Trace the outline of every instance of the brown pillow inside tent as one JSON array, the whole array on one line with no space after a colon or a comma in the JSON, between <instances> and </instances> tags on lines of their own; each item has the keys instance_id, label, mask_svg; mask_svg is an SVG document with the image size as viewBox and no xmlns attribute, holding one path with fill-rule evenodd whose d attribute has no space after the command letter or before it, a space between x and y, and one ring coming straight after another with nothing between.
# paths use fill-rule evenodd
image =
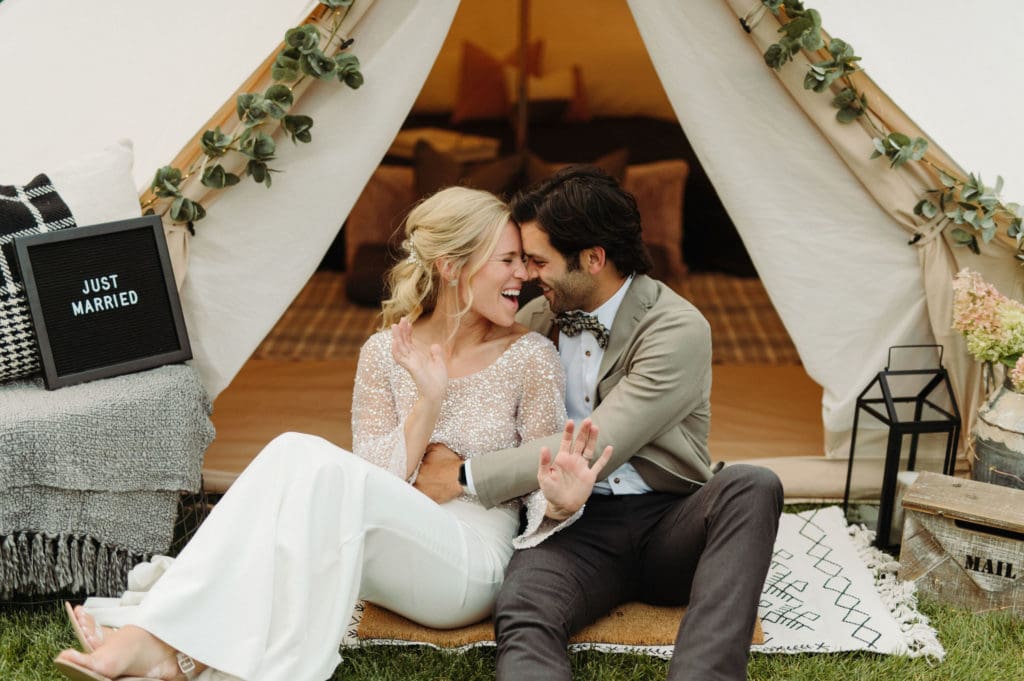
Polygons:
<instances>
[{"instance_id":1,"label":"brown pillow inside tent","mask_svg":"<svg viewBox=\"0 0 1024 681\"><path fill-rule=\"evenodd\" d=\"M490 161L470 163L461 162L451 155L437 150L424 140L419 140L414 149L414 185L417 198L422 198L448 186L459 185L485 190L504 197L518 189L522 181L524 158L522 154L515 154Z\"/></svg>"}]
</instances>

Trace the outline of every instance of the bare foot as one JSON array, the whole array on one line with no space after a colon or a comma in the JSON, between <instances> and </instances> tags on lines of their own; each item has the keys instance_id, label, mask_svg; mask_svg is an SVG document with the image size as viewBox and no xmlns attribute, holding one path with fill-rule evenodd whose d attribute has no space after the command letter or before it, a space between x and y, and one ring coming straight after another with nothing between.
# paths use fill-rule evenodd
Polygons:
<instances>
[{"instance_id":1,"label":"bare foot","mask_svg":"<svg viewBox=\"0 0 1024 681\"><path fill-rule=\"evenodd\" d=\"M58 655L57 659L76 664L111 679L127 676L138 676L169 681L185 678L178 666L175 650L162 641L143 629L133 626L127 626L105 635L102 646L89 655L73 650L65 650ZM205 667L196 662L195 674L201 672Z\"/></svg>"},{"instance_id":2,"label":"bare foot","mask_svg":"<svg viewBox=\"0 0 1024 681\"><path fill-rule=\"evenodd\" d=\"M106 638L113 633L115 629L98 625L93 617L81 606L75 606L73 609L73 616L77 623L82 636L87 644L93 649L99 648L105 642Z\"/></svg>"}]
</instances>

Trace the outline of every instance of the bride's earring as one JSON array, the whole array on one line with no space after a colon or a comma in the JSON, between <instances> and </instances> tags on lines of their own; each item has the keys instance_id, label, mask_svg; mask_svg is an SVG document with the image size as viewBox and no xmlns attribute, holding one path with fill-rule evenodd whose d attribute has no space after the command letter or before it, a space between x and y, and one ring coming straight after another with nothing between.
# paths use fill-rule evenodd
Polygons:
<instances>
[{"instance_id":1,"label":"bride's earring","mask_svg":"<svg viewBox=\"0 0 1024 681\"><path fill-rule=\"evenodd\" d=\"M448 283L450 287L456 287L458 284L458 280L454 278L450 279Z\"/></svg>"}]
</instances>

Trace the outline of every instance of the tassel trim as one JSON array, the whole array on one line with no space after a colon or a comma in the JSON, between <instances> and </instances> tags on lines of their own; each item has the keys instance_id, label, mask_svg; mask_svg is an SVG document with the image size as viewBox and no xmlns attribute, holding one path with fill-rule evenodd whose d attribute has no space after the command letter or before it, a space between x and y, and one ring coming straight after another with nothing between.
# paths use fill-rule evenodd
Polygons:
<instances>
[{"instance_id":1,"label":"tassel trim","mask_svg":"<svg viewBox=\"0 0 1024 681\"><path fill-rule=\"evenodd\" d=\"M153 554L136 552L121 546L107 543L88 535L38 533L25 531L0 536L0 600L36 595L63 594L94 595L104 597L118 596L126 590L128 572L138 563L149 559Z\"/></svg>"}]
</instances>

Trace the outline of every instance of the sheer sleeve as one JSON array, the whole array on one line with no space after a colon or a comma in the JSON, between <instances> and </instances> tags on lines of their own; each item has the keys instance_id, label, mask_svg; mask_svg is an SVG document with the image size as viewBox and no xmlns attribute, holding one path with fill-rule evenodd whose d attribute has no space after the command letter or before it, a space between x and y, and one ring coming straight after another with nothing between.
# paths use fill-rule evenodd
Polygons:
<instances>
[{"instance_id":1,"label":"sheer sleeve","mask_svg":"<svg viewBox=\"0 0 1024 681\"><path fill-rule=\"evenodd\" d=\"M558 352L550 342L542 336L535 334L536 340L531 350L531 360L524 369L524 389L517 420L517 427L522 442L548 436L562 431L567 417L565 407L565 378ZM557 521L546 518L547 501L542 491L538 489L522 498L526 511L526 529L512 541L515 548L528 548L539 544L550 535L567 527L582 515L583 506L565 521Z\"/></svg>"},{"instance_id":2,"label":"sheer sleeve","mask_svg":"<svg viewBox=\"0 0 1024 681\"><path fill-rule=\"evenodd\" d=\"M387 332L379 332L371 337L361 348L358 361L353 394L352 411L353 451L357 455L405 480L407 462L403 422L404 417L398 413L398 408L390 378L393 361L390 354L390 338Z\"/></svg>"},{"instance_id":3,"label":"sheer sleeve","mask_svg":"<svg viewBox=\"0 0 1024 681\"><path fill-rule=\"evenodd\" d=\"M558 353L550 341L538 334L532 333L527 343L528 360L524 363L523 378L523 392L518 409L516 425L520 441L524 442L561 432L566 419L565 400L565 376Z\"/></svg>"}]
</instances>

